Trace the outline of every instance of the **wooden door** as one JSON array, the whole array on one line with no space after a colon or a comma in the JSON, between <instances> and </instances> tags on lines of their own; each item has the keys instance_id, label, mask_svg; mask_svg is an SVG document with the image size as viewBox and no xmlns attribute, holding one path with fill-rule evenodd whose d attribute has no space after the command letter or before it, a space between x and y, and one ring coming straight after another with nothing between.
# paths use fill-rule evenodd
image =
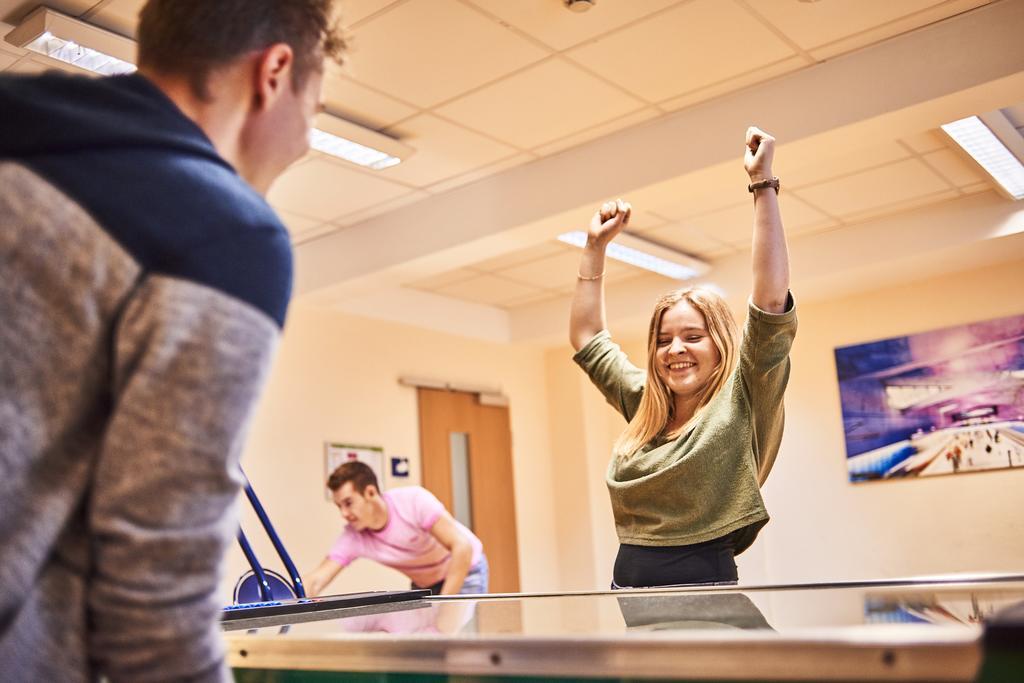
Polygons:
<instances>
[{"instance_id":1,"label":"wooden door","mask_svg":"<svg viewBox=\"0 0 1024 683\"><path fill-rule=\"evenodd\" d=\"M470 529L481 539L490 567L490 592L519 592L519 572L511 450L511 437L508 407L481 405L476 394L465 392L418 388L422 469L422 485L433 493L456 516L456 504L471 517ZM464 446L468 472L452 470L453 457L458 464ZM469 501L456 492L467 489Z\"/></svg>"}]
</instances>

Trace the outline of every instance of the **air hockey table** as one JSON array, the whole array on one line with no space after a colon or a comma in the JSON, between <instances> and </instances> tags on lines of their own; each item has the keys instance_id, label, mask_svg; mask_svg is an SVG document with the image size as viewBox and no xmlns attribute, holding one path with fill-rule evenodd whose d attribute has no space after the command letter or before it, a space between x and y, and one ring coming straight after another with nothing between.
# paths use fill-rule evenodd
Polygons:
<instances>
[{"instance_id":1,"label":"air hockey table","mask_svg":"<svg viewBox=\"0 0 1024 683\"><path fill-rule=\"evenodd\" d=\"M964 681L1024 683L1024 575L990 574L816 584L679 588L568 593L504 594L447 597L391 593L374 604L294 612L278 609L268 616L236 615L222 625L235 680L241 683L311 681L545 681L568 680L611 681L641 680L702 681Z\"/></svg>"}]
</instances>

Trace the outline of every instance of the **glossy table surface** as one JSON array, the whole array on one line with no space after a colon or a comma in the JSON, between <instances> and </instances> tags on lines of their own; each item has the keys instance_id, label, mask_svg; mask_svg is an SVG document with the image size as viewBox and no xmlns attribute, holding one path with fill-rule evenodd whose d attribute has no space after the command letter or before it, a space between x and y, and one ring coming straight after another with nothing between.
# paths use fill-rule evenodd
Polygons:
<instances>
[{"instance_id":1,"label":"glossy table surface","mask_svg":"<svg viewBox=\"0 0 1024 683\"><path fill-rule=\"evenodd\" d=\"M292 672L291 677L262 678L258 680L302 680L299 671L410 673L439 676L530 676L608 679L646 677L679 680L905 680L976 681L985 658L981 640L983 622L998 611L1024 601L1024 575L960 575L930 578L781 586L709 587L582 593L498 595L417 599L409 602L231 622L224 625L230 661L238 676L247 670Z\"/></svg>"}]
</instances>

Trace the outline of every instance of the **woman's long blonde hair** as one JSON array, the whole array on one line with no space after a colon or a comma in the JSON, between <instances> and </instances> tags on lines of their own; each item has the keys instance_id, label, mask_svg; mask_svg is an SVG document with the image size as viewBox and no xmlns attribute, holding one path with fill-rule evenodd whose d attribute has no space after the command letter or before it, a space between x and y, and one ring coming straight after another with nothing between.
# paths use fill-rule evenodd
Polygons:
<instances>
[{"instance_id":1,"label":"woman's long blonde hair","mask_svg":"<svg viewBox=\"0 0 1024 683\"><path fill-rule=\"evenodd\" d=\"M673 291L664 295L657 301L650 323L648 341L647 376L642 398L635 414L614 445L614 453L619 457L628 458L664 432L672 417L675 405L671 391L665 384L656 369L657 340L664 312L685 300L702 314L710 336L720 355L720 360L699 397L694 414L687 422L671 433L665 434L666 438L673 439L686 432L694 422L698 420L703 409L723 388L735 363L737 328L735 321L723 298L710 290L697 287L691 287Z\"/></svg>"}]
</instances>

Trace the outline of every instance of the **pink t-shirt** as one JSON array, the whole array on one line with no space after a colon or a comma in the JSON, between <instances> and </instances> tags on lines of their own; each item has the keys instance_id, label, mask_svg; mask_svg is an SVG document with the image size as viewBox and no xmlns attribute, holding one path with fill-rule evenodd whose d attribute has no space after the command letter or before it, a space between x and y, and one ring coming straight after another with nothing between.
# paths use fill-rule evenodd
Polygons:
<instances>
[{"instance_id":1,"label":"pink t-shirt","mask_svg":"<svg viewBox=\"0 0 1024 683\"><path fill-rule=\"evenodd\" d=\"M418 586L428 587L446 578L451 552L429 532L446 509L432 493L417 485L393 489L382 494L388 510L388 521L380 531L367 530L358 532L346 527L331 549L327 556L344 567L363 556L400 571ZM471 566L476 566L483 554L481 541L462 524L455 520L456 528L469 539L473 550Z\"/></svg>"}]
</instances>

